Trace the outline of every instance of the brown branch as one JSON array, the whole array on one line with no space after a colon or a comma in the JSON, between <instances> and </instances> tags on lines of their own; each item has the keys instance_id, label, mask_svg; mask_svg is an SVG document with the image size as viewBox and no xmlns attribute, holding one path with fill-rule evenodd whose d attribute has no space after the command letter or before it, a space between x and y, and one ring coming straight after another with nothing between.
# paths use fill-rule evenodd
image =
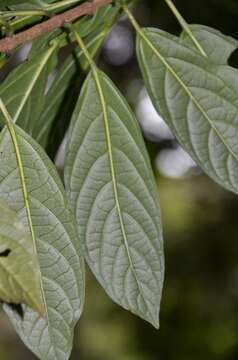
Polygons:
<instances>
[{"instance_id":1,"label":"brown branch","mask_svg":"<svg viewBox=\"0 0 238 360\"><path fill-rule=\"evenodd\" d=\"M57 28L63 27L65 23L70 22L84 15L91 14L95 12L98 8L113 2L113 0L92 0L94 1L84 3L74 8L54 16L48 20L32 27L26 30L15 35L6 37L0 40L0 52L9 53L15 48L19 45L23 44L36 38Z\"/></svg>"}]
</instances>

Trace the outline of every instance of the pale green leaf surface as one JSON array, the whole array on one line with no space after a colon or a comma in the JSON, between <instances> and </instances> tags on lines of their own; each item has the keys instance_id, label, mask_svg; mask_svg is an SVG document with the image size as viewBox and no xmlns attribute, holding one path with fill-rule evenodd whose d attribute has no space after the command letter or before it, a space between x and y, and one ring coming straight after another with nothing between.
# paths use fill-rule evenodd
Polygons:
<instances>
[{"instance_id":1,"label":"pale green leaf surface","mask_svg":"<svg viewBox=\"0 0 238 360\"><path fill-rule=\"evenodd\" d=\"M155 107L169 126L182 145L207 174L215 181L226 188L236 193L238 192L238 102L237 94L238 90L238 71L226 65L222 65L234 48L233 42L228 39L222 57L221 52L211 47L211 59L204 57L190 45L182 43L181 39L160 30L147 28L138 35L137 52L140 65L147 88ZM211 43L211 38L207 37L202 44ZM221 39L217 38L217 42L221 41L226 42L225 37Z\"/></svg>"},{"instance_id":2,"label":"pale green leaf surface","mask_svg":"<svg viewBox=\"0 0 238 360\"><path fill-rule=\"evenodd\" d=\"M17 134L18 147L22 162L30 212L31 229L22 184L19 174L19 169L15 151L8 130L3 130L0 136L0 198L7 203L9 207L17 213L17 220L22 223L34 242L38 261L40 266L40 273L43 299L45 305L46 315L42 317L30 308L23 306L24 313L23 318L9 307L4 306L16 330L26 345L42 360L65 360L69 358L72 346L74 327L81 314L84 298L84 267L81 255L81 249L77 234L76 228L61 181L53 165L40 146L23 131L19 127L15 126Z\"/></svg>"},{"instance_id":3,"label":"pale green leaf surface","mask_svg":"<svg viewBox=\"0 0 238 360\"><path fill-rule=\"evenodd\" d=\"M4 103L7 107L14 122L16 123L28 133L35 137L37 134L38 129L34 129L44 107L45 98L44 94L49 73L52 69L52 65L55 64L55 55L56 45L54 45L39 53L30 59L26 61L13 70L1 84L0 87L0 96ZM1 113L0 118L1 125L4 123Z\"/></svg>"},{"instance_id":4,"label":"pale green leaf surface","mask_svg":"<svg viewBox=\"0 0 238 360\"><path fill-rule=\"evenodd\" d=\"M152 323L157 328L159 324L158 316L160 304L164 272L162 236L160 213L157 198L156 186L154 181L150 163L138 124L125 100L105 74L95 69L97 74L90 72L83 88L73 116L69 137L65 170L65 182L78 223L79 235L84 244L84 252L89 265L95 275L110 297L118 304Z\"/></svg>"},{"instance_id":5,"label":"pale green leaf surface","mask_svg":"<svg viewBox=\"0 0 238 360\"><path fill-rule=\"evenodd\" d=\"M31 240L29 236L24 230L23 226L17 221L17 216L16 212L11 210L6 204L0 201L0 273L0 300L6 303L25 304L41 314L44 314L44 307L41 298L41 294L40 281L37 261L33 252L33 248Z\"/></svg>"}]
</instances>

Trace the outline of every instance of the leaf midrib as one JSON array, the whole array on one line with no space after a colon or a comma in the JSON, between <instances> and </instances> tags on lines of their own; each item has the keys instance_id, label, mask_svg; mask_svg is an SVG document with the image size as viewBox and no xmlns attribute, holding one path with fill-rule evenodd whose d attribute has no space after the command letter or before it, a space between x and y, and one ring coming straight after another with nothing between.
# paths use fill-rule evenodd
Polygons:
<instances>
[{"instance_id":1,"label":"leaf midrib","mask_svg":"<svg viewBox=\"0 0 238 360\"><path fill-rule=\"evenodd\" d=\"M177 74L173 68L160 53L150 40L146 35L144 30L141 29L137 31L139 34L146 43L157 56L164 65L169 71L175 79L181 86L187 94L188 95L190 99L201 113L202 113L203 117L207 120L211 127L220 139L223 144L227 149L232 156L238 161L238 156L237 156L226 142L222 135L214 125L212 121L206 113L202 106L199 102L193 95L192 93L187 86L183 81Z\"/></svg>"},{"instance_id":2,"label":"leaf midrib","mask_svg":"<svg viewBox=\"0 0 238 360\"><path fill-rule=\"evenodd\" d=\"M92 69L93 76L95 81L99 96L102 108L104 122L106 139L110 168L112 182L115 201L119 219L120 225L125 246L130 266L135 279L139 290L141 295L147 305L147 301L144 297L144 295L135 270L131 256L128 242L125 229L119 198L118 190L117 186L116 173L114 165L111 137L109 122L108 113L105 99L102 87L100 80L99 70L94 66ZM146 307L152 318L153 317L148 306Z\"/></svg>"}]
</instances>

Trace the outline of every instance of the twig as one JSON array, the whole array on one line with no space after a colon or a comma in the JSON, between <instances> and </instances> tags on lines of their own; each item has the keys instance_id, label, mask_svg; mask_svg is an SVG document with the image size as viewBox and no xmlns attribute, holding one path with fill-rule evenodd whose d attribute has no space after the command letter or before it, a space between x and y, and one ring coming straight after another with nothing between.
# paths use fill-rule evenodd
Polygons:
<instances>
[{"instance_id":1,"label":"twig","mask_svg":"<svg viewBox=\"0 0 238 360\"><path fill-rule=\"evenodd\" d=\"M92 0L94 1L84 3L74 8L54 16L48 20L34 26L24 31L12 36L8 36L0 40L0 52L5 53L9 53L19 45L23 44L36 38L57 28L63 27L65 23L70 22L84 15L91 14L95 12L99 8L112 2L114 0Z\"/></svg>"}]
</instances>

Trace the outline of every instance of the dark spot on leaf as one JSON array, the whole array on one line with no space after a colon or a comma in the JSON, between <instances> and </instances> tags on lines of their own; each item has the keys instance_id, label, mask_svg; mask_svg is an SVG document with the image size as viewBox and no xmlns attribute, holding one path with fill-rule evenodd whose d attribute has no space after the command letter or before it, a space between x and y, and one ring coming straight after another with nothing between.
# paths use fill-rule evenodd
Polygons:
<instances>
[{"instance_id":1,"label":"dark spot on leaf","mask_svg":"<svg viewBox=\"0 0 238 360\"><path fill-rule=\"evenodd\" d=\"M228 65L229 65L235 68L238 68L238 48L234 50L230 56L228 60Z\"/></svg>"},{"instance_id":2,"label":"dark spot on leaf","mask_svg":"<svg viewBox=\"0 0 238 360\"><path fill-rule=\"evenodd\" d=\"M0 257L7 257L11 252L11 250L9 249L7 249L1 252L0 253Z\"/></svg>"},{"instance_id":3,"label":"dark spot on leaf","mask_svg":"<svg viewBox=\"0 0 238 360\"><path fill-rule=\"evenodd\" d=\"M20 304L8 303L10 304L6 304L14 311L23 319L24 314L23 309L21 304Z\"/></svg>"},{"instance_id":4,"label":"dark spot on leaf","mask_svg":"<svg viewBox=\"0 0 238 360\"><path fill-rule=\"evenodd\" d=\"M6 304L8 306L14 311L23 319L24 315L23 309L21 304L7 303L0 299L0 304Z\"/></svg>"}]
</instances>

